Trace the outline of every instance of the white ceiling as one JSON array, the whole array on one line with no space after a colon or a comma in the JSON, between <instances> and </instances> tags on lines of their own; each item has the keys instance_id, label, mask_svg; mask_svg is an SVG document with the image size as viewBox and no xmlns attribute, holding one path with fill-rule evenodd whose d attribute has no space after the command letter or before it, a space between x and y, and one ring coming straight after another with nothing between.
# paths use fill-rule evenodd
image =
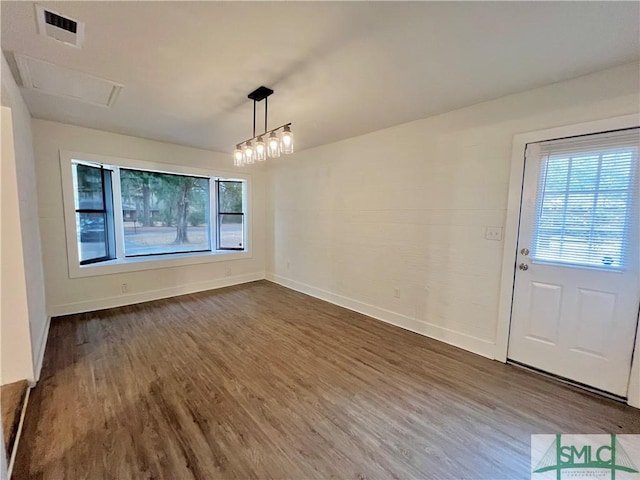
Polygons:
<instances>
[{"instance_id":1,"label":"white ceiling","mask_svg":"<svg viewBox=\"0 0 640 480\"><path fill-rule=\"evenodd\" d=\"M47 7L86 23L84 46L78 49L37 34L34 3L1 1L2 47L9 58L14 51L125 85L112 109L23 89L26 102L34 117L226 152L251 134L252 102L245 95L262 84L276 90L269 100L270 126L292 121L298 149L319 145L633 61L640 57L640 2L300 2L40 2Z\"/></svg>"}]
</instances>

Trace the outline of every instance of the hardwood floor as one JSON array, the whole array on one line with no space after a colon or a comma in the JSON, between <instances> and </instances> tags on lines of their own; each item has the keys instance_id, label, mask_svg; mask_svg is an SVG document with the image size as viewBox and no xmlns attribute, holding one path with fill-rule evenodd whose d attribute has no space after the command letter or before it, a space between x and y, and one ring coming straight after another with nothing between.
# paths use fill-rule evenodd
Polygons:
<instances>
[{"instance_id":1,"label":"hardwood floor","mask_svg":"<svg viewBox=\"0 0 640 480\"><path fill-rule=\"evenodd\" d=\"M41 381L32 391L13 478L64 479L359 478L502 479L529 478L530 435L534 433L640 433L640 411L508 365L501 364L264 281L234 287L131 306L58 318L52 321Z\"/></svg>"}]
</instances>

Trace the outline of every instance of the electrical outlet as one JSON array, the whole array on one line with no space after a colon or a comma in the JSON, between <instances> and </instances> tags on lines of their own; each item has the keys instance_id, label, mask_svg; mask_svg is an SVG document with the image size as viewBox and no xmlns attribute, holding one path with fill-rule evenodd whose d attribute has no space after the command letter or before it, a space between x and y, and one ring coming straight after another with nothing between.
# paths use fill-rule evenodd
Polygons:
<instances>
[{"instance_id":1,"label":"electrical outlet","mask_svg":"<svg viewBox=\"0 0 640 480\"><path fill-rule=\"evenodd\" d=\"M123 294L129 292L129 287L127 283L123 283L121 286L121 290Z\"/></svg>"},{"instance_id":2,"label":"electrical outlet","mask_svg":"<svg viewBox=\"0 0 640 480\"><path fill-rule=\"evenodd\" d=\"M500 241L502 240L502 234L503 228L501 227L497 227L487 226L485 232L485 239L489 240Z\"/></svg>"},{"instance_id":3,"label":"electrical outlet","mask_svg":"<svg viewBox=\"0 0 640 480\"><path fill-rule=\"evenodd\" d=\"M394 297L396 298L400 298L400 289L398 288L394 288Z\"/></svg>"}]
</instances>

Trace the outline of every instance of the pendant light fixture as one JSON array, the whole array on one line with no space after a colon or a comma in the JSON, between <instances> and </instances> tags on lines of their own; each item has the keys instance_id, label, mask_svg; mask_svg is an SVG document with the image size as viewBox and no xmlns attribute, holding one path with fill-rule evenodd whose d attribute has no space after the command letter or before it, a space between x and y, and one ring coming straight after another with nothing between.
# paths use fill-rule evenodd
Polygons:
<instances>
[{"instance_id":1,"label":"pendant light fixture","mask_svg":"<svg viewBox=\"0 0 640 480\"><path fill-rule=\"evenodd\" d=\"M247 95L249 99L253 100L253 136L249 139L237 144L233 154L234 166L239 167L254 164L256 161L261 162L268 158L276 158L283 154L289 154L293 153L293 134L291 131L291 123L285 124L273 129L269 130L267 121L268 115L268 97L274 93L272 89L262 86ZM265 101L264 132L256 136L256 104L263 100ZM265 143L265 136L267 140Z\"/></svg>"}]
</instances>

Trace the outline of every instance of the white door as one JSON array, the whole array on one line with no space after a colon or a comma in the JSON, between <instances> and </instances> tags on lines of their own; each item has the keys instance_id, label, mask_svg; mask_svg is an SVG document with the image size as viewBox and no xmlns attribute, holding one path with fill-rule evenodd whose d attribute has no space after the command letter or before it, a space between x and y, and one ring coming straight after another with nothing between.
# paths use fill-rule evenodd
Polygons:
<instances>
[{"instance_id":1,"label":"white door","mask_svg":"<svg viewBox=\"0 0 640 480\"><path fill-rule=\"evenodd\" d=\"M508 357L512 360L626 398L640 303L640 228L638 200L638 187L640 128L544 142L527 145Z\"/></svg>"}]
</instances>

